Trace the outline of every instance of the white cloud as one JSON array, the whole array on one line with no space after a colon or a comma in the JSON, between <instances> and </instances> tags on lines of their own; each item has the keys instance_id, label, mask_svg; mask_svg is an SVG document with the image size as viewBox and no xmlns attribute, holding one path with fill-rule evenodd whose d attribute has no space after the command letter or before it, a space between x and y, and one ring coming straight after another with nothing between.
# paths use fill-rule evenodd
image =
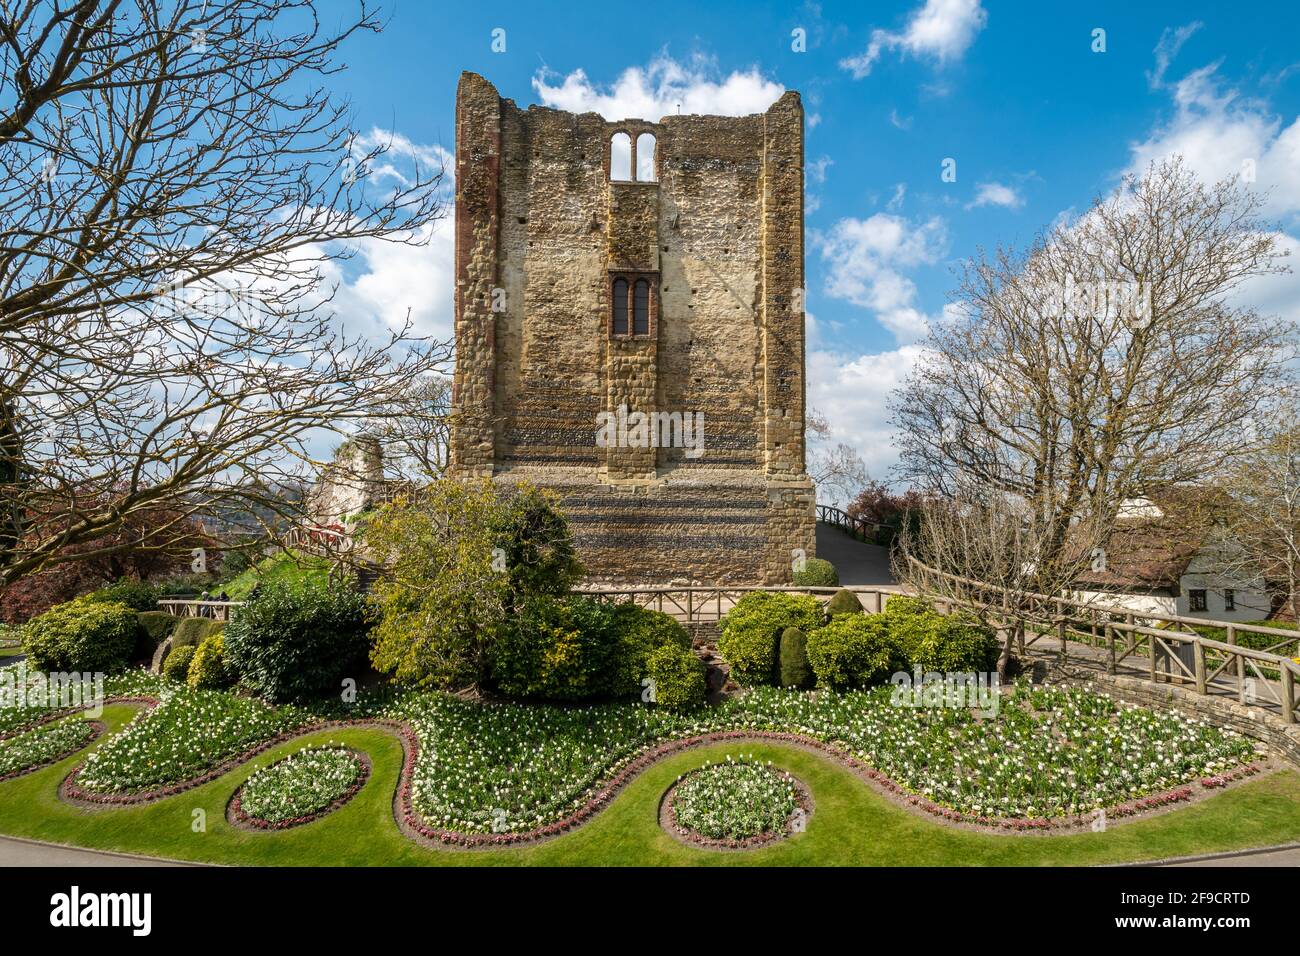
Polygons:
<instances>
[{"instance_id":1,"label":"white cloud","mask_svg":"<svg viewBox=\"0 0 1300 956\"><path fill-rule=\"evenodd\" d=\"M901 209L906 193L906 183L900 182L895 185L895 190L891 198L886 204L886 208L891 212L896 212Z\"/></svg>"},{"instance_id":2,"label":"white cloud","mask_svg":"<svg viewBox=\"0 0 1300 956\"><path fill-rule=\"evenodd\" d=\"M856 449L862 457L870 475L876 479L884 479L898 456L894 445L895 431L890 424L887 406L892 391L900 386L925 349L917 345L905 345L897 349L881 353L855 356L827 350L810 350L808 357L808 403L826 415L835 441L843 441Z\"/></svg>"},{"instance_id":3,"label":"white cloud","mask_svg":"<svg viewBox=\"0 0 1300 956\"><path fill-rule=\"evenodd\" d=\"M1243 96L1220 81L1217 62L1192 72L1171 86L1175 114L1166 122L1157 127L1145 141L1132 144L1128 171L1141 176L1149 164L1178 154L1201 179L1209 183L1245 174L1256 177L1251 187L1267 196L1269 215L1287 216L1300 211L1300 116L1286 126L1281 118L1270 113L1264 103Z\"/></svg>"},{"instance_id":4,"label":"white cloud","mask_svg":"<svg viewBox=\"0 0 1300 956\"><path fill-rule=\"evenodd\" d=\"M996 182L986 182L977 185L976 198L964 207L968 209L990 205L1014 209L1021 207L1024 203L1023 197L1012 187Z\"/></svg>"},{"instance_id":5,"label":"white cloud","mask_svg":"<svg viewBox=\"0 0 1300 956\"><path fill-rule=\"evenodd\" d=\"M840 61L840 67L851 71L856 80L867 76L883 52L896 49L913 56L931 58L942 64L961 57L970 46L987 21L987 14L978 0L927 0L922 7L912 12L902 31L873 30L865 52Z\"/></svg>"},{"instance_id":6,"label":"white cloud","mask_svg":"<svg viewBox=\"0 0 1300 956\"><path fill-rule=\"evenodd\" d=\"M734 71L723 78L712 60L698 55L685 65L666 55L660 55L644 67L628 67L609 88L601 87L591 81L584 70L578 68L555 83L551 82L555 74L541 69L533 79L532 85L544 105L572 112L597 112L608 120L635 118L653 121L678 112L685 114L746 115L763 112L785 92L785 87L764 77L756 66L744 71Z\"/></svg>"},{"instance_id":7,"label":"white cloud","mask_svg":"<svg viewBox=\"0 0 1300 956\"><path fill-rule=\"evenodd\" d=\"M828 156L823 155L815 161L810 161L806 163L806 171L808 178L819 184L824 183L826 178L826 170L835 162Z\"/></svg>"},{"instance_id":8,"label":"white cloud","mask_svg":"<svg viewBox=\"0 0 1300 956\"><path fill-rule=\"evenodd\" d=\"M1165 28L1153 52L1156 59L1155 69L1147 73L1149 85L1154 89L1162 88L1164 75L1170 64L1186 41L1204 25L1201 21L1194 21L1183 26L1175 28Z\"/></svg>"},{"instance_id":9,"label":"white cloud","mask_svg":"<svg viewBox=\"0 0 1300 956\"><path fill-rule=\"evenodd\" d=\"M813 237L827 265L826 294L874 311L877 319L902 342L911 342L924 337L929 327L928 317L916 306L916 285L899 270L936 263L947 249L947 233L943 221L936 217L916 223L890 213L878 213L864 220L849 218L839 220L827 234Z\"/></svg>"},{"instance_id":10,"label":"white cloud","mask_svg":"<svg viewBox=\"0 0 1300 956\"><path fill-rule=\"evenodd\" d=\"M910 130L913 122L913 117L908 117L904 118L899 115L896 108L890 110L889 120L892 125L901 130L905 131Z\"/></svg>"}]
</instances>

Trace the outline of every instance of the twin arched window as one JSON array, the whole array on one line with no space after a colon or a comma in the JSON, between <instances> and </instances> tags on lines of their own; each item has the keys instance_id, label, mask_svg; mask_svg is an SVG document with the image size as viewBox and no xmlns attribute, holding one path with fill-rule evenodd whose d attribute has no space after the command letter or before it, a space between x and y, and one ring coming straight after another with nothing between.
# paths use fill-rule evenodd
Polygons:
<instances>
[{"instance_id":1,"label":"twin arched window","mask_svg":"<svg viewBox=\"0 0 1300 956\"><path fill-rule=\"evenodd\" d=\"M627 132L617 132L610 139L610 179L614 181L656 182L655 157L656 143L655 136L650 133L640 133L634 142Z\"/></svg>"},{"instance_id":2,"label":"twin arched window","mask_svg":"<svg viewBox=\"0 0 1300 956\"><path fill-rule=\"evenodd\" d=\"M628 278L620 276L614 278L611 287L611 332L614 337L645 336L650 335L651 315L651 281L647 278Z\"/></svg>"}]
</instances>

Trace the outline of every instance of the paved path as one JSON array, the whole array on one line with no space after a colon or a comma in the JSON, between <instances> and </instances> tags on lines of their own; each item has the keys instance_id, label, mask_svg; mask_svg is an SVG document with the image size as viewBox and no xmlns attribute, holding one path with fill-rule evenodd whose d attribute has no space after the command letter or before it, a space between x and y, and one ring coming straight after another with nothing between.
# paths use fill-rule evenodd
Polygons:
<instances>
[{"instance_id":1,"label":"paved path","mask_svg":"<svg viewBox=\"0 0 1300 956\"><path fill-rule=\"evenodd\" d=\"M841 586L891 585L896 583L890 569L889 553L887 548L863 543L833 525L818 522L816 526L816 541L817 557L830 561L837 569Z\"/></svg>"},{"instance_id":2,"label":"paved path","mask_svg":"<svg viewBox=\"0 0 1300 956\"><path fill-rule=\"evenodd\" d=\"M182 862L77 848L7 837L0 837L0 867L170 867L191 865Z\"/></svg>"}]
</instances>

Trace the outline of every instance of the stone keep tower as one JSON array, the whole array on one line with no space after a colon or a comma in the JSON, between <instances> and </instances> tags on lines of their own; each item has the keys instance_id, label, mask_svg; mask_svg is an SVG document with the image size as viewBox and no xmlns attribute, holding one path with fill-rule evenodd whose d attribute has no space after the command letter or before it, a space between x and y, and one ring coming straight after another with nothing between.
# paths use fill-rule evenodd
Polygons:
<instances>
[{"instance_id":1,"label":"stone keep tower","mask_svg":"<svg viewBox=\"0 0 1300 956\"><path fill-rule=\"evenodd\" d=\"M803 111L798 93L787 92L763 114L740 117L682 115L616 122L534 106L522 111L479 75L463 73L458 87L456 131L456 348L451 459L453 476L529 481L558 490L591 578L628 583L785 583L799 557L815 555L815 494L806 472L803 281ZM658 414L649 442L634 413ZM702 435L672 426L702 419Z\"/></svg>"}]
</instances>

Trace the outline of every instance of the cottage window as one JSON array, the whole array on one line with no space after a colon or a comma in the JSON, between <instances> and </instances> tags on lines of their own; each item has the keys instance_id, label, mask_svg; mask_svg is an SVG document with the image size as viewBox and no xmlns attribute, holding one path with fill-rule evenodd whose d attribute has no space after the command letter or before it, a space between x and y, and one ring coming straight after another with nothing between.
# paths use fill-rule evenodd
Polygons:
<instances>
[{"instance_id":1,"label":"cottage window","mask_svg":"<svg viewBox=\"0 0 1300 956\"><path fill-rule=\"evenodd\" d=\"M1207 610L1206 590L1202 589L1191 589L1189 592L1189 609L1194 612Z\"/></svg>"},{"instance_id":2,"label":"cottage window","mask_svg":"<svg viewBox=\"0 0 1300 956\"><path fill-rule=\"evenodd\" d=\"M1235 610L1235 589L1224 589L1224 609L1227 611Z\"/></svg>"}]
</instances>

